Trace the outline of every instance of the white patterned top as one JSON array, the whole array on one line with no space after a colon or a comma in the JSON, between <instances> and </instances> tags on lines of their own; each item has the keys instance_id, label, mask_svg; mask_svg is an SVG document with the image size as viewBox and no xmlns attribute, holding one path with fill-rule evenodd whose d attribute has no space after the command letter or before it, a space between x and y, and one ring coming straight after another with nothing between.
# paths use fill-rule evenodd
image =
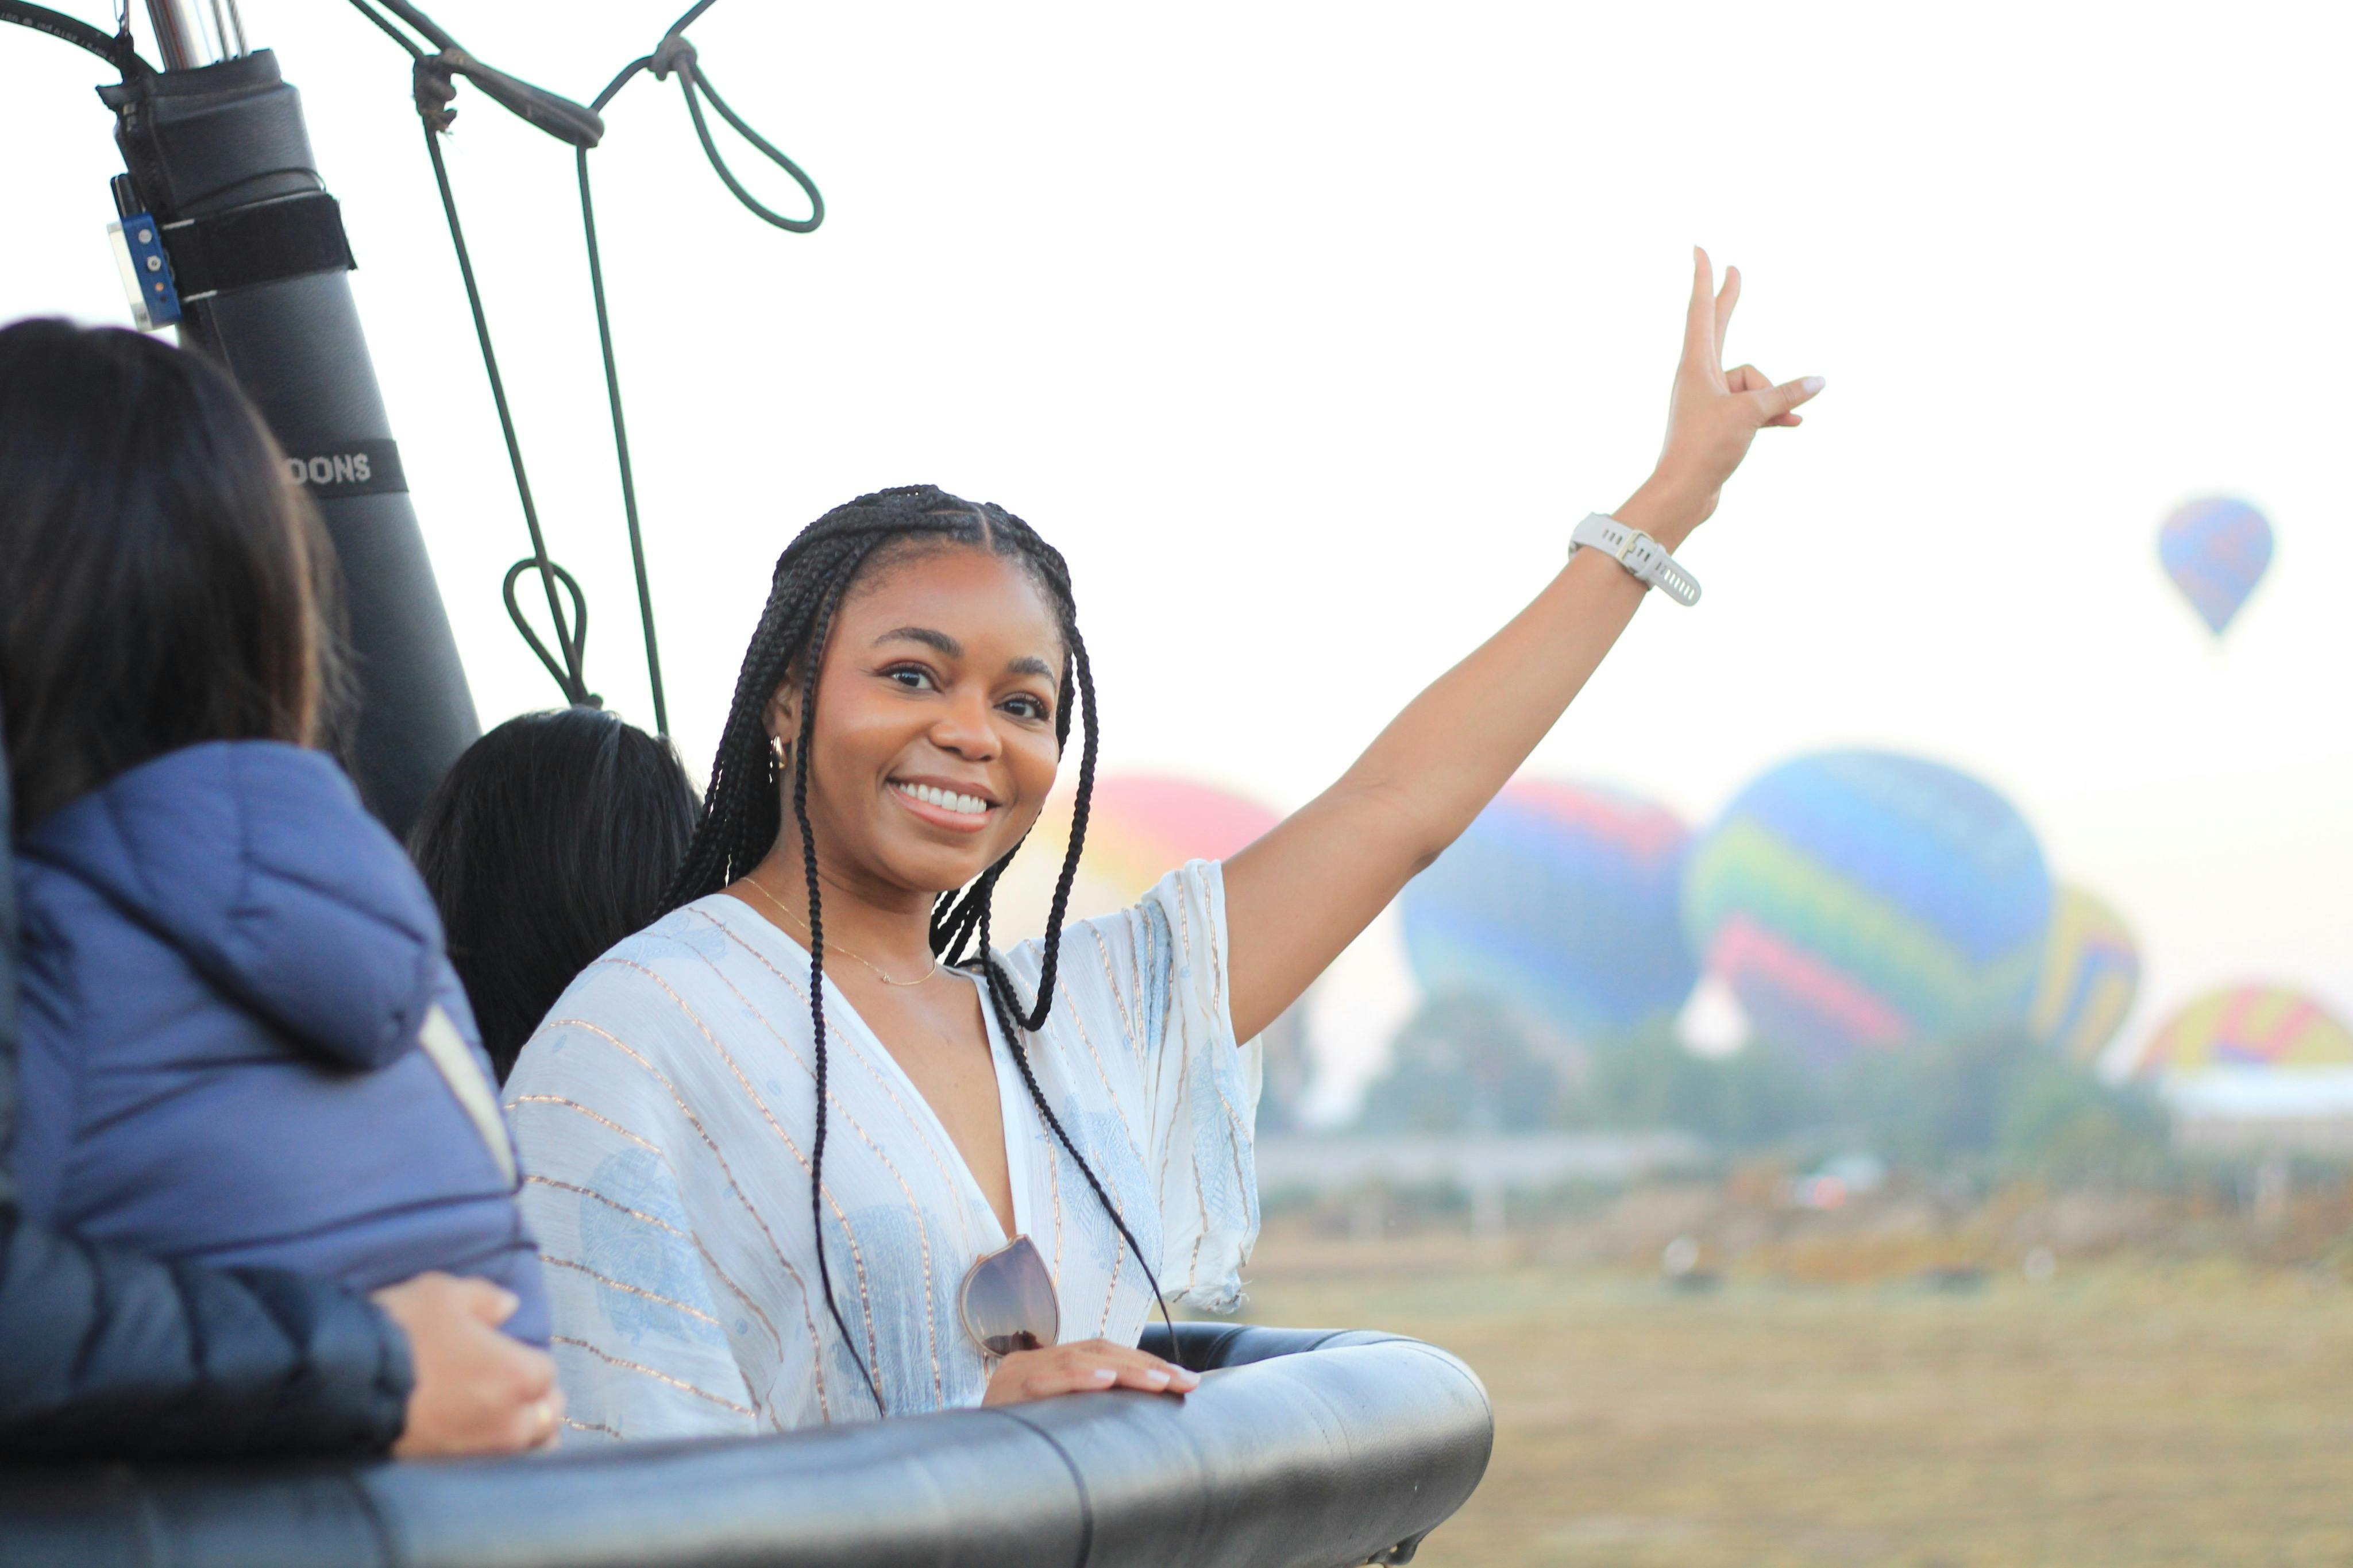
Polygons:
<instances>
[{"instance_id":1,"label":"white patterned top","mask_svg":"<svg viewBox=\"0 0 2353 1568\"><path fill-rule=\"evenodd\" d=\"M559 1370L575 1436L638 1438L779 1429L876 1416L876 1404L818 1293L807 1161L815 1104L807 949L732 896L700 899L613 948L573 983L524 1049L504 1091L526 1177L523 1207L543 1251ZM1259 1224L1251 1137L1261 1070L1256 1043L1237 1050L1228 1005L1227 937L1220 867L1198 860L1170 874L1132 910L1065 929L1053 1010L1028 1047L1040 1087L1174 1298L1209 1309L1232 1305ZM823 1185L825 1245L837 1302L892 1415L978 1405L989 1368L960 1326L955 1294L973 1259L1005 1244L1001 1227L955 1146L913 1085L839 992L828 986L828 1123ZM1152 1308L1143 1269L1038 1112L990 1018L1018 1228L1035 1239L1056 1280L1063 1340L1136 1341ZM1021 995L1035 994L1043 944L1031 941L1004 957Z\"/></svg>"}]
</instances>

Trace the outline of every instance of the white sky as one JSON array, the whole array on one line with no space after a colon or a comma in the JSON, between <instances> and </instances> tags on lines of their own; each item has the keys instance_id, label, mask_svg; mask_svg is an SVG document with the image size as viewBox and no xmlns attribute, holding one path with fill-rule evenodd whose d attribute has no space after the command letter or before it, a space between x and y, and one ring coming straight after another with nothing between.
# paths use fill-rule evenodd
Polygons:
<instances>
[{"instance_id":1,"label":"white sky","mask_svg":"<svg viewBox=\"0 0 2353 1568\"><path fill-rule=\"evenodd\" d=\"M1648 790L1702 822L1762 766L1829 743L1911 748L1980 772L2028 812L2058 873L2104 891L2137 924L2149 968L2135 1033L2196 989L2245 976L2300 983L2353 1012L2353 627L2348 496L2344 84L2353 12L2318 5L1591 5L789 6L725 0L693 32L721 91L820 182L831 209L819 234L783 237L743 214L703 165L674 85L633 84L594 163L675 723L691 763L706 760L774 555L798 524L865 488L926 479L1021 511L1072 558L1105 701L1107 765L1206 775L1293 805L1330 779L1401 702L1541 585L1577 517L1622 500L1654 454L1694 241L1747 275L1730 351L1775 374L1829 376L1805 430L1769 433L1686 558L1707 584L1697 611L1651 605L1535 767ZM363 264L354 279L422 519L486 721L555 700L498 604L498 577L527 548L397 53L334 0L243 0L248 37L280 50ZM451 163L554 550L592 595L591 684L648 720L567 152L466 89ZM101 234L115 160L91 63L37 36L7 33L10 230L0 248L0 313L123 317ZM482 58L583 99L659 36L678 4L439 2L430 8ZM2180 499L2219 490L2253 500L2278 530L2274 572L2219 647L2161 576L2153 530ZM1400 999L1362 959L1362 1032Z\"/></svg>"}]
</instances>

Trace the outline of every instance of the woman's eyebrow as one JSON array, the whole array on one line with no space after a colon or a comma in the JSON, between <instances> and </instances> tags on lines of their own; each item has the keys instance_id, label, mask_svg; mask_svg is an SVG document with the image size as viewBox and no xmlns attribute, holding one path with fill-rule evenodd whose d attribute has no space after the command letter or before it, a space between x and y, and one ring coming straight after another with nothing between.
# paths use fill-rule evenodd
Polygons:
<instances>
[{"instance_id":1,"label":"woman's eyebrow","mask_svg":"<svg viewBox=\"0 0 2353 1568\"><path fill-rule=\"evenodd\" d=\"M1033 676L1045 679L1051 683L1059 682L1057 675L1045 660L1033 656L1025 656L1010 660L1007 668L1008 673Z\"/></svg>"},{"instance_id":2,"label":"woman's eyebrow","mask_svg":"<svg viewBox=\"0 0 2353 1568\"><path fill-rule=\"evenodd\" d=\"M929 647L950 658L961 658L965 653L962 644L950 635L932 628L906 626L883 633L875 639L876 646L893 641L911 641Z\"/></svg>"}]
</instances>

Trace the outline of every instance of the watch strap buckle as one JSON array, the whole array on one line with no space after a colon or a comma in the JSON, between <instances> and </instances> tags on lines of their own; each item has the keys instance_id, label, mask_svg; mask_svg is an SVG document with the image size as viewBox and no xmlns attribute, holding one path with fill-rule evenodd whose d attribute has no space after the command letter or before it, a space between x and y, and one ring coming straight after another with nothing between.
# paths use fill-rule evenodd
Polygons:
<instances>
[{"instance_id":1,"label":"watch strap buckle","mask_svg":"<svg viewBox=\"0 0 2353 1568\"><path fill-rule=\"evenodd\" d=\"M1581 521L1571 534L1570 555L1585 546L1599 548L1645 587L1656 586L1685 608L1697 604L1702 593L1697 578L1646 531L1630 526L1608 514L1595 512Z\"/></svg>"}]
</instances>

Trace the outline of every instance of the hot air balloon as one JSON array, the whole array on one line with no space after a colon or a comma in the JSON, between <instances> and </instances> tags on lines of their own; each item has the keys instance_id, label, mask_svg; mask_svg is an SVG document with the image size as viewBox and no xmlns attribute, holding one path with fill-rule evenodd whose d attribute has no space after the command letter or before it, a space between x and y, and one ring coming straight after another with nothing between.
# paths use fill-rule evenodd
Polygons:
<instances>
[{"instance_id":1,"label":"hot air balloon","mask_svg":"<svg viewBox=\"0 0 2353 1568\"><path fill-rule=\"evenodd\" d=\"M1194 858L1226 859L1277 824L1277 813L1254 801L1207 784L1165 776L1114 774L1095 780L1080 870L1073 883L1065 921L1073 922L1115 912L1137 903L1167 872ZM1072 795L1057 794L999 884L992 937L999 947L1043 931L1071 828ZM1293 1127L1314 1069L1304 1010L1294 1005L1261 1033L1262 1076L1255 1123L1261 1133Z\"/></svg>"},{"instance_id":2,"label":"hot air balloon","mask_svg":"<svg viewBox=\"0 0 2353 1568\"><path fill-rule=\"evenodd\" d=\"M2034 1037L2063 1050L2073 1060L2088 1063L2096 1059L2120 1026L2137 994L2140 965L2138 951L2129 930L2113 910L2086 891L2064 886L2057 889L2039 977L2026 1019Z\"/></svg>"},{"instance_id":3,"label":"hot air balloon","mask_svg":"<svg viewBox=\"0 0 2353 1568\"><path fill-rule=\"evenodd\" d=\"M1852 750L1804 757L1774 768L1746 786L1694 849L1683 884L1683 927L1707 973L1729 985L1757 1032L1828 1067L1856 1052L1996 1026L2021 1020L2038 970L2052 903L2051 881L2033 831L2004 798L1985 784L1936 763L1903 755Z\"/></svg>"},{"instance_id":4,"label":"hot air balloon","mask_svg":"<svg viewBox=\"0 0 2353 1568\"><path fill-rule=\"evenodd\" d=\"M1225 859L1277 824L1277 814L1255 801L1206 784L1159 775L1113 775L1095 779L1081 868L1073 885L1066 919L1076 921L1133 906L1166 873L1193 858ZM995 935L1000 944L1042 931L1071 827L1072 795L1058 792L999 885Z\"/></svg>"},{"instance_id":5,"label":"hot air balloon","mask_svg":"<svg viewBox=\"0 0 2353 1568\"><path fill-rule=\"evenodd\" d=\"M2230 498L2206 498L2184 504L2167 518L2158 535L2160 558L2167 574L2216 636L2221 635L2268 569L2274 552L2274 531L2261 512L2244 501Z\"/></svg>"},{"instance_id":6,"label":"hot air balloon","mask_svg":"<svg viewBox=\"0 0 2353 1568\"><path fill-rule=\"evenodd\" d=\"M1677 906L1689 830L1665 808L1607 788L1524 781L1508 786L1435 863L1408 884L1401 900L1405 942L1416 976L1430 994L1462 990L1484 992L1576 1038L1617 1030L1676 1012L1693 985L1697 972L1682 937Z\"/></svg>"},{"instance_id":7,"label":"hot air balloon","mask_svg":"<svg viewBox=\"0 0 2353 1568\"><path fill-rule=\"evenodd\" d=\"M1273 811L1241 795L1197 782L1154 775L1116 775L1095 781L1085 854L1087 874L1117 889L1121 904L1132 902L1171 869L1193 858L1224 859L1274 826L1279 818Z\"/></svg>"},{"instance_id":8,"label":"hot air balloon","mask_svg":"<svg viewBox=\"0 0 2353 1568\"><path fill-rule=\"evenodd\" d=\"M2353 1068L2353 1031L2311 997L2284 986L2248 984L2209 992L2182 1007L2154 1034L2134 1068L2137 1076L2166 1077L2233 1068L2320 1069Z\"/></svg>"}]
</instances>

